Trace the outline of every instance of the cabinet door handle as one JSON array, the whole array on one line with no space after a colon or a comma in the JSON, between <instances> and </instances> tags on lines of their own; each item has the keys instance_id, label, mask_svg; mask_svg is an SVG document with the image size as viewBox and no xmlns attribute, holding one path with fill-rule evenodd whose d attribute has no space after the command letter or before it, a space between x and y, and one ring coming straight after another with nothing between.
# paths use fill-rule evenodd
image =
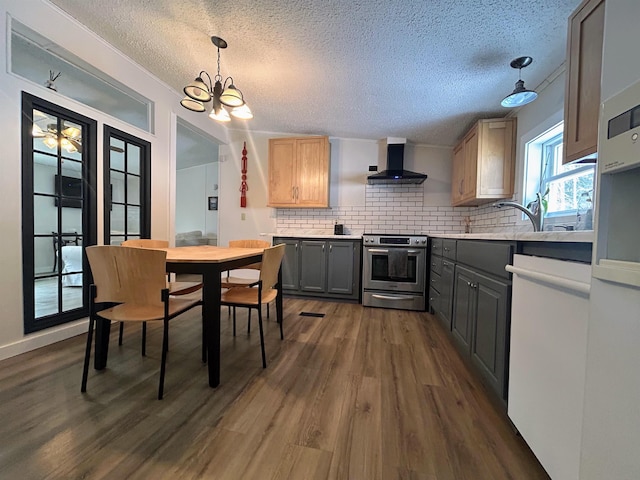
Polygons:
<instances>
[{"instance_id":1,"label":"cabinet door handle","mask_svg":"<svg viewBox=\"0 0 640 480\"><path fill-rule=\"evenodd\" d=\"M443 266L447 267L451 265L447 262L444 262L443 260Z\"/></svg>"},{"instance_id":2,"label":"cabinet door handle","mask_svg":"<svg viewBox=\"0 0 640 480\"><path fill-rule=\"evenodd\" d=\"M295 195L297 201L299 198L299 187L297 186L295 188L295 193L296 191Z\"/></svg>"},{"instance_id":3,"label":"cabinet door handle","mask_svg":"<svg viewBox=\"0 0 640 480\"><path fill-rule=\"evenodd\" d=\"M325 246L323 243L322 248L323 253L325 250Z\"/></svg>"},{"instance_id":4,"label":"cabinet door handle","mask_svg":"<svg viewBox=\"0 0 640 480\"><path fill-rule=\"evenodd\" d=\"M332 252L332 245L329 246L329 251Z\"/></svg>"},{"instance_id":5,"label":"cabinet door handle","mask_svg":"<svg viewBox=\"0 0 640 480\"><path fill-rule=\"evenodd\" d=\"M298 249L298 245L296 242L295 246L296 252Z\"/></svg>"},{"instance_id":6,"label":"cabinet door handle","mask_svg":"<svg viewBox=\"0 0 640 480\"><path fill-rule=\"evenodd\" d=\"M436 265L435 261L434 263L431 264L433 268L434 267L436 266Z\"/></svg>"},{"instance_id":7,"label":"cabinet door handle","mask_svg":"<svg viewBox=\"0 0 640 480\"><path fill-rule=\"evenodd\" d=\"M444 247L444 251L447 252L451 251L450 250L448 247Z\"/></svg>"},{"instance_id":8,"label":"cabinet door handle","mask_svg":"<svg viewBox=\"0 0 640 480\"><path fill-rule=\"evenodd\" d=\"M460 180L459 189L459 193L462 194L463 192L463 185L464 179L462 179Z\"/></svg>"}]
</instances>

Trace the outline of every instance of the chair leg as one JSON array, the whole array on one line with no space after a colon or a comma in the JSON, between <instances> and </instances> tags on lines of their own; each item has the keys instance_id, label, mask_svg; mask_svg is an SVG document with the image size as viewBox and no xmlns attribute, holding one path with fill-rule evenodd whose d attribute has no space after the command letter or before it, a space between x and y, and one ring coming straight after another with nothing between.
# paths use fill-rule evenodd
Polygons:
<instances>
[{"instance_id":1,"label":"chair leg","mask_svg":"<svg viewBox=\"0 0 640 480\"><path fill-rule=\"evenodd\" d=\"M267 319L271 318L270 317L270 310L269 303L266 304L267 315Z\"/></svg>"},{"instance_id":2,"label":"chair leg","mask_svg":"<svg viewBox=\"0 0 640 480\"><path fill-rule=\"evenodd\" d=\"M86 392L86 388L88 375L89 363L90 359L91 347L93 336L94 324L95 320L93 315L90 315L90 319L87 337L87 343L86 347L81 386L81 392Z\"/></svg>"},{"instance_id":3,"label":"chair leg","mask_svg":"<svg viewBox=\"0 0 640 480\"><path fill-rule=\"evenodd\" d=\"M146 322L143 322L142 325L142 356L146 356Z\"/></svg>"},{"instance_id":4,"label":"chair leg","mask_svg":"<svg viewBox=\"0 0 640 480\"><path fill-rule=\"evenodd\" d=\"M262 313L261 306L259 303L257 308L258 312L258 318L260 337L261 346L262 360L263 368L266 368L266 356L265 351L264 338L262 318Z\"/></svg>"},{"instance_id":5,"label":"chair leg","mask_svg":"<svg viewBox=\"0 0 640 480\"><path fill-rule=\"evenodd\" d=\"M252 310L250 307L248 310L248 319L247 330L247 334L250 335L250 330L251 314Z\"/></svg>"},{"instance_id":6,"label":"chair leg","mask_svg":"<svg viewBox=\"0 0 640 480\"><path fill-rule=\"evenodd\" d=\"M231 315L231 305L228 305L228 314Z\"/></svg>"},{"instance_id":7,"label":"chair leg","mask_svg":"<svg viewBox=\"0 0 640 480\"><path fill-rule=\"evenodd\" d=\"M161 366L159 386L158 394L158 398L160 401L163 397L163 392L165 375L166 367L166 360L168 348L168 319L165 318L164 323L163 341Z\"/></svg>"},{"instance_id":8,"label":"chair leg","mask_svg":"<svg viewBox=\"0 0 640 480\"><path fill-rule=\"evenodd\" d=\"M123 334L123 328L124 322L120 322L119 327L119 332L118 345L122 346Z\"/></svg>"},{"instance_id":9,"label":"chair leg","mask_svg":"<svg viewBox=\"0 0 640 480\"><path fill-rule=\"evenodd\" d=\"M233 335L235 338L236 334L236 310L234 305L233 310Z\"/></svg>"},{"instance_id":10,"label":"chair leg","mask_svg":"<svg viewBox=\"0 0 640 480\"><path fill-rule=\"evenodd\" d=\"M279 323L280 332L281 340L284 340L283 329L283 315L279 315L282 316L282 320ZM277 309L277 304L276 306L276 311Z\"/></svg>"}]
</instances>

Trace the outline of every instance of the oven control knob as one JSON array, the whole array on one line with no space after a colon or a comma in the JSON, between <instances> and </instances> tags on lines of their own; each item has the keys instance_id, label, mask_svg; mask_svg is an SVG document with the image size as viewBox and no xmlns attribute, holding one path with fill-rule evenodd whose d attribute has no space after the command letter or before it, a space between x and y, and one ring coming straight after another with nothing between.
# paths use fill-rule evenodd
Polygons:
<instances>
[{"instance_id":1,"label":"oven control knob","mask_svg":"<svg viewBox=\"0 0 640 480\"><path fill-rule=\"evenodd\" d=\"M424 238L421 242L422 244L426 244L427 240L425 239Z\"/></svg>"},{"instance_id":2,"label":"oven control knob","mask_svg":"<svg viewBox=\"0 0 640 480\"><path fill-rule=\"evenodd\" d=\"M420 243L419 242L419 240L417 239L413 242L416 244Z\"/></svg>"}]
</instances>

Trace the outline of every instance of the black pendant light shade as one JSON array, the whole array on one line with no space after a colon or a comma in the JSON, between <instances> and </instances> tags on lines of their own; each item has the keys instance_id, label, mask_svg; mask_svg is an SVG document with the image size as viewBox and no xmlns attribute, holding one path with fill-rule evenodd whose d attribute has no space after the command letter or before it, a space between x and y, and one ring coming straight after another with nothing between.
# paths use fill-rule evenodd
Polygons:
<instances>
[{"instance_id":1,"label":"black pendant light shade","mask_svg":"<svg viewBox=\"0 0 640 480\"><path fill-rule=\"evenodd\" d=\"M534 101L538 96L535 91L526 89L524 85L524 81L520 78L515 84L515 88L511 94L507 96L502 100L501 105L508 108L519 107L525 105ZM525 56L523 57L519 57L513 60L510 64L511 67L519 70L519 78L521 73L521 69L524 68L532 63L532 57Z\"/></svg>"}]
</instances>

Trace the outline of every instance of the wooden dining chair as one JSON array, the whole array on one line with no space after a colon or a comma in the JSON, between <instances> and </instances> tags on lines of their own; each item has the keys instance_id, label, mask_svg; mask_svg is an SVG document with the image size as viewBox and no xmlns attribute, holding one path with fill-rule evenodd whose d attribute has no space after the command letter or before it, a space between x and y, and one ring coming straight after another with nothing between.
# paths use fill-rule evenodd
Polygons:
<instances>
[{"instance_id":1,"label":"wooden dining chair","mask_svg":"<svg viewBox=\"0 0 640 480\"><path fill-rule=\"evenodd\" d=\"M244 267L243 269L227 271L222 274L221 283L222 288L242 287L253 283L258 279L257 275L253 278L240 276L239 272L244 269L253 270L259 270L262 263L258 262ZM230 240L228 246L231 248L267 248L271 246L271 243L265 240L255 240L249 239L247 240Z\"/></svg>"},{"instance_id":2,"label":"wooden dining chair","mask_svg":"<svg viewBox=\"0 0 640 480\"><path fill-rule=\"evenodd\" d=\"M241 269L223 272L221 279L221 288L226 289L237 287L246 287L251 284L255 283L258 279L259 275L242 276L242 271L260 270L261 262L256 263L245 266ZM228 246L231 248L267 248L271 246L271 243L265 240L245 239L241 240L230 240ZM269 304L267 304L267 318L269 318Z\"/></svg>"},{"instance_id":3,"label":"wooden dining chair","mask_svg":"<svg viewBox=\"0 0 640 480\"><path fill-rule=\"evenodd\" d=\"M285 250L285 245L281 244L269 248L265 248L262 259L259 277L257 281L244 287L233 287L221 295L221 305L226 305L234 307L244 307L249 309L249 323L250 317L251 309L256 309L258 313L258 320L260 335L263 368L266 368L266 358L264 344L264 337L262 319L262 304L267 304L275 299L278 292L276 287L278 280L278 274ZM234 337L236 332L236 317L234 308L233 323L233 331ZM280 334L282 340L283 338L283 325L281 320L280 325Z\"/></svg>"},{"instance_id":4,"label":"wooden dining chair","mask_svg":"<svg viewBox=\"0 0 640 480\"><path fill-rule=\"evenodd\" d=\"M88 372L94 326L97 319L110 321L144 323L152 321L163 321L162 353L158 394L158 400L163 398L164 381L169 337L169 321L192 308L202 304L201 299L193 296L174 297L170 295L166 283L166 251L159 250L113 246L93 246L85 248L94 281L91 287L89 325L81 388L82 393L86 391Z\"/></svg>"},{"instance_id":5,"label":"wooden dining chair","mask_svg":"<svg viewBox=\"0 0 640 480\"><path fill-rule=\"evenodd\" d=\"M178 281L170 282L167 276L167 286L169 289L169 294L173 296L189 295L202 289L204 284L201 282L196 282ZM137 248L161 249L169 247L169 242L165 240L149 239L131 239L121 242L121 246ZM145 355L146 324L144 322L142 326L143 331L142 340L142 347L143 355ZM118 344L122 346L123 336L123 331L124 325L120 322L119 329L119 335Z\"/></svg>"}]
</instances>

